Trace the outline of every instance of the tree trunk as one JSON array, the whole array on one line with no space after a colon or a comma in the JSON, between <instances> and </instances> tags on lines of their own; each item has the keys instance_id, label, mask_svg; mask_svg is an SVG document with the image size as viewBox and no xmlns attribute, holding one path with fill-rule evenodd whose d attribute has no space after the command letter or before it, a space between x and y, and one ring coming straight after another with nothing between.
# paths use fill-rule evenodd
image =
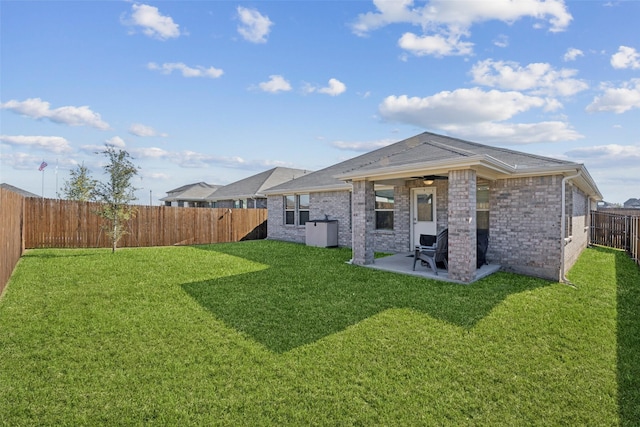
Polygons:
<instances>
[{"instance_id":1,"label":"tree trunk","mask_svg":"<svg viewBox=\"0 0 640 427\"><path fill-rule=\"evenodd\" d=\"M112 252L113 254L116 250L117 243L118 227L117 220L115 220L114 223L113 233L112 240Z\"/></svg>"}]
</instances>

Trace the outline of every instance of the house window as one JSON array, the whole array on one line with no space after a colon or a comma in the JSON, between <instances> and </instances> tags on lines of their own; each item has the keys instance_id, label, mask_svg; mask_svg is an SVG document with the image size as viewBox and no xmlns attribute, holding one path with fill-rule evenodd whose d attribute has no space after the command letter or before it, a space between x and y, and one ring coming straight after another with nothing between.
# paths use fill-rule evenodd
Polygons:
<instances>
[{"instance_id":1,"label":"house window","mask_svg":"<svg viewBox=\"0 0 640 427\"><path fill-rule=\"evenodd\" d=\"M290 225L295 225L295 196L290 195L285 197L285 224Z\"/></svg>"},{"instance_id":2,"label":"house window","mask_svg":"<svg viewBox=\"0 0 640 427\"><path fill-rule=\"evenodd\" d=\"M241 209L243 209L247 207L246 200L242 199L240 200L234 200L234 208Z\"/></svg>"},{"instance_id":3,"label":"house window","mask_svg":"<svg viewBox=\"0 0 640 427\"><path fill-rule=\"evenodd\" d=\"M477 229L485 230L489 229L490 194L488 182L479 182L477 186L476 197L476 219Z\"/></svg>"},{"instance_id":4,"label":"house window","mask_svg":"<svg viewBox=\"0 0 640 427\"><path fill-rule=\"evenodd\" d=\"M310 198L308 194L298 195L298 210L299 220L298 225L304 225L309 219Z\"/></svg>"},{"instance_id":5,"label":"house window","mask_svg":"<svg viewBox=\"0 0 640 427\"><path fill-rule=\"evenodd\" d=\"M299 195L289 195L284 197L285 217L285 225L304 225L308 220L309 222L310 199L308 194L301 194Z\"/></svg>"},{"instance_id":6,"label":"house window","mask_svg":"<svg viewBox=\"0 0 640 427\"><path fill-rule=\"evenodd\" d=\"M375 213L376 229L383 230L393 230L394 226L394 192L393 188L385 188L381 187L375 190Z\"/></svg>"}]
</instances>

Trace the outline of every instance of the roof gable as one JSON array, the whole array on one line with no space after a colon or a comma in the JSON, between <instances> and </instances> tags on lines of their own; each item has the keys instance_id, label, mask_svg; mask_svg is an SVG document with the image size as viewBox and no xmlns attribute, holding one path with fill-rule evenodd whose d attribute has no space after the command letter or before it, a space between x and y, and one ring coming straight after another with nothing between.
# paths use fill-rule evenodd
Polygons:
<instances>
[{"instance_id":1,"label":"roof gable","mask_svg":"<svg viewBox=\"0 0 640 427\"><path fill-rule=\"evenodd\" d=\"M281 167L276 167L232 183L218 189L214 193L210 195L211 200L222 200L237 199L259 197L264 197L263 192L267 188L287 182L304 175L310 172L305 170Z\"/></svg>"},{"instance_id":2,"label":"roof gable","mask_svg":"<svg viewBox=\"0 0 640 427\"><path fill-rule=\"evenodd\" d=\"M165 201L174 201L178 200L191 201L204 201L209 200L208 196L223 186L209 184L202 182L198 182L200 183L188 184L175 189L168 192L168 195L160 200Z\"/></svg>"}]
</instances>

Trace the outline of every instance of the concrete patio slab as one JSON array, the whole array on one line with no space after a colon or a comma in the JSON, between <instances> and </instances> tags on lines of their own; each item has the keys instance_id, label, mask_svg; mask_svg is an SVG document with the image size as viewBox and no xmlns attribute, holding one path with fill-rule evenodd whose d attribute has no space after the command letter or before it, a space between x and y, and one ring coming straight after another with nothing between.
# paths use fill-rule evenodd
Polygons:
<instances>
[{"instance_id":1,"label":"concrete patio slab","mask_svg":"<svg viewBox=\"0 0 640 427\"><path fill-rule=\"evenodd\" d=\"M426 266L422 266L420 262L416 263L415 271L413 271L413 253L401 253L375 259L373 264L364 265L363 267L416 276L431 279L463 284L469 284L496 272L500 270L501 266L496 264L484 265L476 271L476 275L473 281L468 283L455 280L449 278L447 270L438 267L438 275L434 274L430 267Z\"/></svg>"}]
</instances>

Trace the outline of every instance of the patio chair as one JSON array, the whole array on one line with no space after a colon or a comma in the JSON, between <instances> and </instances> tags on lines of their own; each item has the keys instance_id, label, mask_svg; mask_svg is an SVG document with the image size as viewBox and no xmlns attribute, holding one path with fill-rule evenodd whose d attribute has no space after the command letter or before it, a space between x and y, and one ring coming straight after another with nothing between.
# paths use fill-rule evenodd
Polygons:
<instances>
[{"instance_id":1,"label":"patio chair","mask_svg":"<svg viewBox=\"0 0 640 427\"><path fill-rule=\"evenodd\" d=\"M435 246L417 246L415 250L413 269L415 272L415 267L418 260L420 260L421 264L430 266L433 272L437 275L437 263L442 262L447 270L448 268L447 258L448 254L448 229L446 229L437 234Z\"/></svg>"}]
</instances>

